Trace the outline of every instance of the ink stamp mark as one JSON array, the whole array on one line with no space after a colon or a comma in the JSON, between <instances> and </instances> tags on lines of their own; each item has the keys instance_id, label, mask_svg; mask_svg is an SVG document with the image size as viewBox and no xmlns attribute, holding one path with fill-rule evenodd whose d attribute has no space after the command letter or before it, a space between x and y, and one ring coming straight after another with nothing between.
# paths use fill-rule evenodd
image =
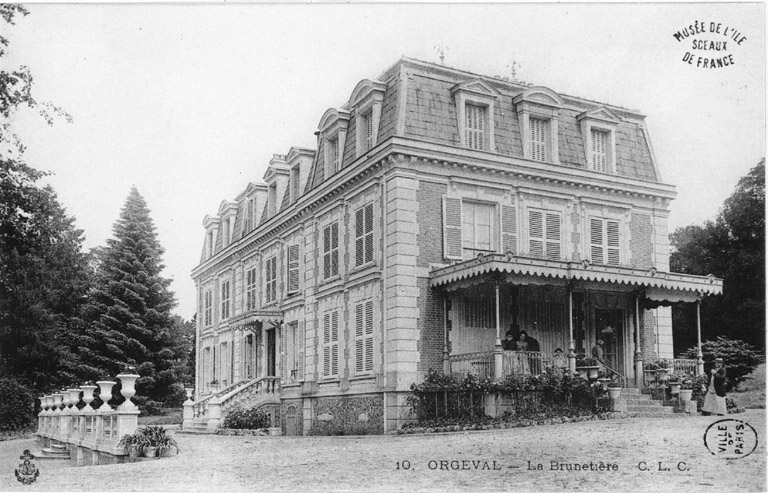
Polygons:
<instances>
[{"instance_id":1,"label":"ink stamp mark","mask_svg":"<svg viewBox=\"0 0 768 493\"><path fill-rule=\"evenodd\" d=\"M745 457L749 455L756 449L758 442L757 433L753 427L744 421L732 419L724 419L715 422L710 425L705 432L704 437L704 444L711 454L719 458L732 459L736 459Z\"/></svg>"},{"instance_id":2,"label":"ink stamp mark","mask_svg":"<svg viewBox=\"0 0 768 493\"><path fill-rule=\"evenodd\" d=\"M734 57L734 52L747 40L747 36L738 29L732 26L717 22L696 20L671 35L677 42L689 46L682 58L682 62L704 69L717 69L729 67L735 65L737 61Z\"/></svg>"}]
</instances>

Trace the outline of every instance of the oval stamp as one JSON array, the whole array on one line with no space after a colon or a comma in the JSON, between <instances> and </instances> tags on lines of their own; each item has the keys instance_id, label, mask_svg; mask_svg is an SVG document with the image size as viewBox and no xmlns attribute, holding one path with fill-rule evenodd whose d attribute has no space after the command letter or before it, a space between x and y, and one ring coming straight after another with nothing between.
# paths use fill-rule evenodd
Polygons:
<instances>
[{"instance_id":1,"label":"oval stamp","mask_svg":"<svg viewBox=\"0 0 768 493\"><path fill-rule=\"evenodd\" d=\"M711 424L704 433L704 443L711 454L719 458L732 459L736 459L745 457L749 455L756 449L758 442L757 433L753 427L744 421L733 419L722 419Z\"/></svg>"}]
</instances>

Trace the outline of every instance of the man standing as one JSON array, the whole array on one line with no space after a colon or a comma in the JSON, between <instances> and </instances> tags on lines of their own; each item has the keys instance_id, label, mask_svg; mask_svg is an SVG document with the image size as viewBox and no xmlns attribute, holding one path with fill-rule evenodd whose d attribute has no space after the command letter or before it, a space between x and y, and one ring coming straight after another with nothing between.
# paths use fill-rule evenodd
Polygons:
<instances>
[{"instance_id":1,"label":"man standing","mask_svg":"<svg viewBox=\"0 0 768 493\"><path fill-rule=\"evenodd\" d=\"M604 350L603 348L604 342L602 339L598 339L595 346L591 350L592 357L597 360L601 368L605 366L604 355Z\"/></svg>"}]
</instances>

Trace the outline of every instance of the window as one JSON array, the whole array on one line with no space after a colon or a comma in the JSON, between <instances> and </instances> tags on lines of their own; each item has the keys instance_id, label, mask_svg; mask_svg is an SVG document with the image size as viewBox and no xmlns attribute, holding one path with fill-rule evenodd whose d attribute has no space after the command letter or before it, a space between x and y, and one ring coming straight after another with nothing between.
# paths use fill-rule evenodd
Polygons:
<instances>
[{"instance_id":1,"label":"window","mask_svg":"<svg viewBox=\"0 0 768 493\"><path fill-rule=\"evenodd\" d=\"M257 219L256 216L256 198L252 198L247 201L246 206L246 233L249 232L255 228Z\"/></svg>"},{"instance_id":2,"label":"window","mask_svg":"<svg viewBox=\"0 0 768 493\"><path fill-rule=\"evenodd\" d=\"M547 159L547 154L546 150L547 146L547 121L531 117L530 122L531 136L530 134L531 157L534 160L545 162Z\"/></svg>"},{"instance_id":3,"label":"window","mask_svg":"<svg viewBox=\"0 0 768 493\"><path fill-rule=\"evenodd\" d=\"M338 310L333 310L325 313L323 317L323 376L334 376L338 375L338 361L339 357L338 336L338 330L339 314Z\"/></svg>"},{"instance_id":4,"label":"window","mask_svg":"<svg viewBox=\"0 0 768 493\"><path fill-rule=\"evenodd\" d=\"M607 143L608 137L607 132L596 130L591 130L592 150L592 169L596 171L605 172L607 171L607 162L608 158L607 151Z\"/></svg>"},{"instance_id":5,"label":"window","mask_svg":"<svg viewBox=\"0 0 768 493\"><path fill-rule=\"evenodd\" d=\"M257 270L255 267L250 269L246 273L246 311L256 310L256 276Z\"/></svg>"},{"instance_id":6,"label":"window","mask_svg":"<svg viewBox=\"0 0 768 493\"><path fill-rule=\"evenodd\" d=\"M498 245L496 229L496 216L497 214L495 204L486 204L470 202L462 202L462 245L465 259L475 258L479 252L496 252Z\"/></svg>"},{"instance_id":7,"label":"window","mask_svg":"<svg viewBox=\"0 0 768 493\"><path fill-rule=\"evenodd\" d=\"M368 204L356 210L356 222L355 233L356 237L355 250L355 265L360 266L373 261L373 250L374 246L373 235L373 204Z\"/></svg>"},{"instance_id":8,"label":"window","mask_svg":"<svg viewBox=\"0 0 768 493\"><path fill-rule=\"evenodd\" d=\"M212 290L209 289L204 292L204 324L207 328L207 326L211 326L213 321L212 313L212 309L213 303L212 305L213 297Z\"/></svg>"},{"instance_id":9,"label":"window","mask_svg":"<svg viewBox=\"0 0 768 493\"><path fill-rule=\"evenodd\" d=\"M374 325L373 316L373 301L365 301L367 302L357 304L355 308L355 373L369 372L373 370L373 355L374 351L373 340L373 329Z\"/></svg>"},{"instance_id":10,"label":"window","mask_svg":"<svg viewBox=\"0 0 768 493\"><path fill-rule=\"evenodd\" d=\"M338 136L326 140L326 178L331 176L340 170L341 166L341 155Z\"/></svg>"},{"instance_id":11,"label":"window","mask_svg":"<svg viewBox=\"0 0 768 493\"><path fill-rule=\"evenodd\" d=\"M225 218L223 222L223 246L225 247L229 244L231 239L230 232L230 223L229 218Z\"/></svg>"},{"instance_id":12,"label":"window","mask_svg":"<svg viewBox=\"0 0 768 493\"><path fill-rule=\"evenodd\" d=\"M300 257L299 244L294 245L289 245L287 250L287 293L292 294L299 291L299 272L300 266L299 261Z\"/></svg>"},{"instance_id":13,"label":"window","mask_svg":"<svg viewBox=\"0 0 768 493\"><path fill-rule=\"evenodd\" d=\"M464 201L460 198L445 196L443 200L443 235L444 259L464 260L474 258L480 253L493 253L498 252L501 246L503 252L511 252L516 255L518 251L517 242L517 210L515 206L502 204L499 210L499 204ZM499 242L499 225L501 225L501 242ZM499 211L502 216L499 221Z\"/></svg>"},{"instance_id":14,"label":"window","mask_svg":"<svg viewBox=\"0 0 768 493\"><path fill-rule=\"evenodd\" d=\"M285 355L286 359L285 364L286 375L290 378L290 381L296 381L298 374L298 363L297 352L298 346L297 342L298 322L292 322L286 325Z\"/></svg>"},{"instance_id":15,"label":"window","mask_svg":"<svg viewBox=\"0 0 768 493\"><path fill-rule=\"evenodd\" d=\"M620 225L618 221L609 220L597 218L590 218L590 258L593 263L616 266L620 265Z\"/></svg>"},{"instance_id":16,"label":"window","mask_svg":"<svg viewBox=\"0 0 768 493\"><path fill-rule=\"evenodd\" d=\"M386 84L379 81L371 81L366 79L360 82L354 90L350 99L350 105L355 109L356 119L356 157L360 157L375 146L377 142L378 127Z\"/></svg>"},{"instance_id":17,"label":"window","mask_svg":"<svg viewBox=\"0 0 768 493\"><path fill-rule=\"evenodd\" d=\"M268 192L268 197L269 210L268 212L270 218L275 215L277 211L277 183L272 183L269 187Z\"/></svg>"},{"instance_id":18,"label":"window","mask_svg":"<svg viewBox=\"0 0 768 493\"><path fill-rule=\"evenodd\" d=\"M221 319L224 320L229 318L230 314L230 280L224 280L221 285Z\"/></svg>"},{"instance_id":19,"label":"window","mask_svg":"<svg viewBox=\"0 0 768 493\"><path fill-rule=\"evenodd\" d=\"M485 139L484 135L486 115L486 108L484 107L472 104L467 104L465 111L465 141L468 148L481 150L484 149L484 143Z\"/></svg>"},{"instance_id":20,"label":"window","mask_svg":"<svg viewBox=\"0 0 768 493\"><path fill-rule=\"evenodd\" d=\"M209 258L213 256L214 246L213 237L214 239L214 234L212 230L208 232L206 241L207 253L206 257Z\"/></svg>"},{"instance_id":21,"label":"window","mask_svg":"<svg viewBox=\"0 0 768 493\"><path fill-rule=\"evenodd\" d=\"M559 213L547 211L535 210L531 209L529 212L529 254L534 257L545 258L555 260L560 260L561 256L560 229L560 217Z\"/></svg>"},{"instance_id":22,"label":"window","mask_svg":"<svg viewBox=\"0 0 768 493\"><path fill-rule=\"evenodd\" d=\"M335 222L324 228L323 233L323 278L327 279L339 275L339 245L338 222Z\"/></svg>"},{"instance_id":23,"label":"window","mask_svg":"<svg viewBox=\"0 0 768 493\"><path fill-rule=\"evenodd\" d=\"M277 286L276 255L266 260L265 265L265 278L266 282L265 289L265 302L270 303L276 300L277 290Z\"/></svg>"},{"instance_id":24,"label":"window","mask_svg":"<svg viewBox=\"0 0 768 493\"><path fill-rule=\"evenodd\" d=\"M360 142L361 148L361 153L368 151L374 146L374 140L373 115L371 110L361 116L359 122L360 126L361 138Z\"/></svg>"}]
</instances>

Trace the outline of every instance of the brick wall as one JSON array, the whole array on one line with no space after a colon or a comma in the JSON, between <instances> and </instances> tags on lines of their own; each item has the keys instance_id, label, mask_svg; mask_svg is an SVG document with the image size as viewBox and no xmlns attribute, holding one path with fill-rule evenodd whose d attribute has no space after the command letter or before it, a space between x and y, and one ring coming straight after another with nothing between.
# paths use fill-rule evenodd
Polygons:
<instances>
[{"instance_id":1,"label":"brick wall","mask_svg":"<svg viewBox=\"0 0 768 493\"><path fill-rule=\"evenodd\" d=\"M631 239L630 240L630 247L632 259L632 267L644 269L648 269L653 266L653 251L654 247L653 240L653 234L650 216L646 214L633 213L631 217L630 226Z\"/></svg>"},{"instance_id":2,"label":"brick wall","mask_svg":"<svg viewBox=\"0 0 768 493\"><path fill-rule=\"evenodd\" d=\"M641 331L640 333L641 345L644 361L646 362L654 360L658 358L656 351L656 345L655 328L656 322L653 310L643 310L641 314Z\"/></svg>"},{"instance_id":3,"label":"brick wall","mask_svg":"<svg viewBox=\"0 0 768 493\"><path fill-rule=\"evenodd\" d=\"M418 305L419 313L419 346L420 358L418 368L419 372L425 372L430 369L441 371L442 365L444 332L443 323L443 298L431 287L427 278L418 278L417 283L420 292Z\"/></svg>"},{"instance_id":4,"label":"brick wall","mask_svg":"<svg viewBox=\"0 0 768 493\"><path fill-rule=\"evenodd\" d=\"M417 262L417 267L429 267L429 263L443 263L442 208L442 200L447 191L447 186L443 184L420 181L417 196L419 207L419 215L418 220L419 230L417 236L417 240L419 248L419 255Z\"/></svg>"}]
</instances>

